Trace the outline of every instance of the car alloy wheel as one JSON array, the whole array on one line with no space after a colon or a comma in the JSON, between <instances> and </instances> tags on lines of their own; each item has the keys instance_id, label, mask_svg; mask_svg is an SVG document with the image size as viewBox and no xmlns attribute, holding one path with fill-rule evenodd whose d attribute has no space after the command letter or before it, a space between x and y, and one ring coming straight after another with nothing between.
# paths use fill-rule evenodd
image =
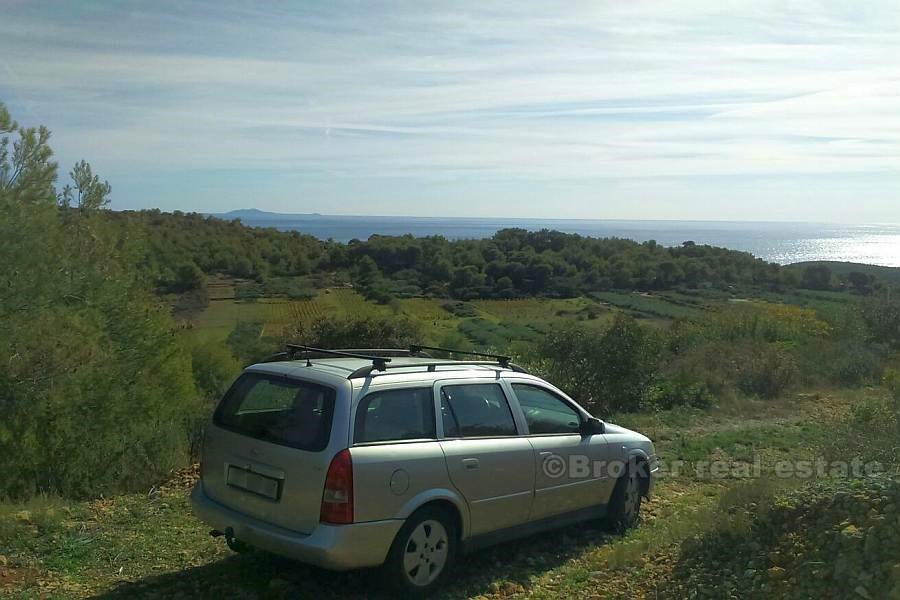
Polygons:
<instances>
[{"instance_id":1,"label":"car alloy wheel","mask_svg":"<svg viewBox=\"0 0 900 600\"><path fill-rule=\"evenodd\" d=\"M639 518L643 495L642 482L635 467L630 467L627 472L618 479L609 501L607 513L604 521L607 528L613 532L620 533L634 526Z\"/></svg>"},{"instance_id":2,"label":"car alloy wheel","mask_svg":"<svg viewBox=\"0 0 900 600\"><path fill-rule=\"evenodd\" d=\"M443 524L436 520L425 520L413 530L406 542L403 555L403 570L410 583L416 586L427 586L440 576L447 563L449 552L449 535Z\"/></svg>"}]
</instances>

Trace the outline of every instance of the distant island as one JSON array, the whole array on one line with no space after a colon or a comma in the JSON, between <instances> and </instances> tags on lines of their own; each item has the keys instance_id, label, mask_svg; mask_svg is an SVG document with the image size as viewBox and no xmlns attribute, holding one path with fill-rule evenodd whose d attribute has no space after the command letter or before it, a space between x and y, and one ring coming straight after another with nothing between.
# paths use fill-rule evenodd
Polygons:
<instances>
[{"instance_id":1,"label":"distant island","mask_svg":"<svg viewBox=\"0 0 900 600\"><path fill-rule=\"evenodd\" d=\"M280 213L264 211L256 208L246 208L229 211L224 213L204 213L208 215L227 220L240 219L256 220L261 219L286 219L309 218L322 217L321 213Z\"/></svg>"}]
</instances>

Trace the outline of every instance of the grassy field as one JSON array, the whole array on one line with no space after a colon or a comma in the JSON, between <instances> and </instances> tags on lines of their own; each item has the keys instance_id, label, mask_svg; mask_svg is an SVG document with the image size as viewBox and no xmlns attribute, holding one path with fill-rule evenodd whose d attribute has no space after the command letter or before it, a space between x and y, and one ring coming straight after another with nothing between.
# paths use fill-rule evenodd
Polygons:
<instances>
[{"instance_id":1,"label":"grassy field","mask_svg":"<svg viewBox=\"0 0 900 600\"><path fill-rule=\"evenodd\" d=\"M208 308L191 318L185 330L191 336L211 343L224 341L238 321L258 321L264 325L263 335L277 337L286 326L299 322L311 322L324 316L358 316L370 314L400 314L419 322L428 337L427 342L438 343L448 335L461 332L478 346L505 346L511 341L526 339L544 332L564 321L573 319L600 326L611 313L609 308L587 298L553 299L486 300L464 303L465 312L456 314L446 306L455 303L440 299L422 298L401 299L390 305L378 305L367 301L351 288L338 288L320 290L315 298L308 300L292 300L285 298L262 298L252 301L234 300L224 284L217 284Z\"/></svg>"},{"instance_id":2,"label":"grassy field","mask_svg":"<svg viewBox=\"0 0 900 600\"><path fill-rule=\"evenodd\" d=\"M353 290L345 288L319 290L318 296L310 300L291 300L284 298L263 298L252 301L240 301L229 297L211 301L208 308L194 318L190 324L189 334L207 341L224 341L238 321L257 321L264 324L263 335L279 335L284 327L292 323L312 321L325 315L360 315L389 312L389 308L368 302Z\"/></svg>"},{"instance_id":3,"label":"grassy field","mask_svg":"<svg viewBox=\"0 0 900 600\"><path fill-rule=\"evenodd\" d=\"M684 296L680 297L675 293L665 294L611 292L599 292L592 295L595 299L610 306L616 307L637 318L652 319L670 319L697 316L703 307L704 300Z\"/></svg>"},{"instance_id":4,"label":"grassy field","mask_svg":"<svg viewBox=\"0 0 900 600\"><path fill-rule=\"evenodd\" d=\"M514 350L515 342L531 342L569 322L577 322L588 327L602 328L618 312L624 312L644 322L664 328L669 327L675 319L699 317L711 308L734 302L760 301L778 304L784 303L816 309L823 314L843 309L853 297L845 293L797 290L789 293L760 292L752 298L735 297L727 292L709 290L673 291L652 293L597 292L588 297L564 299L536 298L504 300L480 300L465 302L431 298L409 298L396 300L385 306L368 301L351 288L319 289L314 299L294 300L282 297L261 298L249 301L234 299L233 283L218 279L211 286L211 301L206 309L191 315L183 327L188 336L206 343L222 343L239 321L254 321L263 324L262 336L278 339L286 326L298 323L309 323L324 316L349 317L395 314L408 317L422 325L423 342L440 345L457 344L463 337L473 346L483 349Z\"/></svg>"},{"instance_id":5,"label":"grassy field","mask_svg":"<svg viewBox=\"0 0 900 600\"><path fill-rule=\"evenodd\" d=\"M247 598L381 598L373 572L330 573L258 552L236 556L207 534L207 528L191 516L187 496L196 476L196 468L174 474L168 483L143 493L85 502L66 502L43 497L21 505L0 505L0 596L14 598L190 598L194 597ZM746 501L770 488L759 480L707 479L690 468L663 477L639 527L623 536L607 534L598 527L575 527L482 551L462 558L456 575L443 596L447 598L553 598L562 596L608 598L655 598L661 581L669 576L682 543L707 531L728 513L727 505ZM829 422L840 420L848 407L870 392L865 391L797 395L775 402L742 400L704 412L689 409L624 416L614 421L640 429L655 439L662 459L686 461L688 467L700 460L721 459L750 460L752 455L760 455L763 472L769 474L776 459L813 457Z\"/></svg>"}]
</instances>

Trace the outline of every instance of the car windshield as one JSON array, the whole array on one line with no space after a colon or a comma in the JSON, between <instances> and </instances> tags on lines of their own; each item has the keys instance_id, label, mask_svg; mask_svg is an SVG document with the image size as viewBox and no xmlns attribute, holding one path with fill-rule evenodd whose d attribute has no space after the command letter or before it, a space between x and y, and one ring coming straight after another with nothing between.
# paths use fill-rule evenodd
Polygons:
<instances>
[{"instance_id":1,"label":"car windshield","mask_svg":"<svg viewBox=\"0 0 900 600\"><path fill-rule=\"evenodd\" d=\"M335 392L332 388L295 379L248 372L239 378L225 396L215 414L214 423L219 426L254 438L310 451L320 451L327 445L331 429Z\"/></svg>"}]
</instances>

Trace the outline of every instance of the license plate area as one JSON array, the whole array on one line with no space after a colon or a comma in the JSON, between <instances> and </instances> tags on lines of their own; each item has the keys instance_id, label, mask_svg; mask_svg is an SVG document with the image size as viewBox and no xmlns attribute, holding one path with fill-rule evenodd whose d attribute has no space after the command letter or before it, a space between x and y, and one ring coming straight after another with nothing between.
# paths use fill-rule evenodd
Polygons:
<instances>
[{"instance_id":1,"label":"license plate area","mask_svg":"<svg viewBox=\"0 0 900 600\"><path fill-rule=\"evenodd\" d=\"M277 502L281 496L283 480L265 476L245 468L229 465L227 472L227 485Z\"/></svg>"}]
</instances>

